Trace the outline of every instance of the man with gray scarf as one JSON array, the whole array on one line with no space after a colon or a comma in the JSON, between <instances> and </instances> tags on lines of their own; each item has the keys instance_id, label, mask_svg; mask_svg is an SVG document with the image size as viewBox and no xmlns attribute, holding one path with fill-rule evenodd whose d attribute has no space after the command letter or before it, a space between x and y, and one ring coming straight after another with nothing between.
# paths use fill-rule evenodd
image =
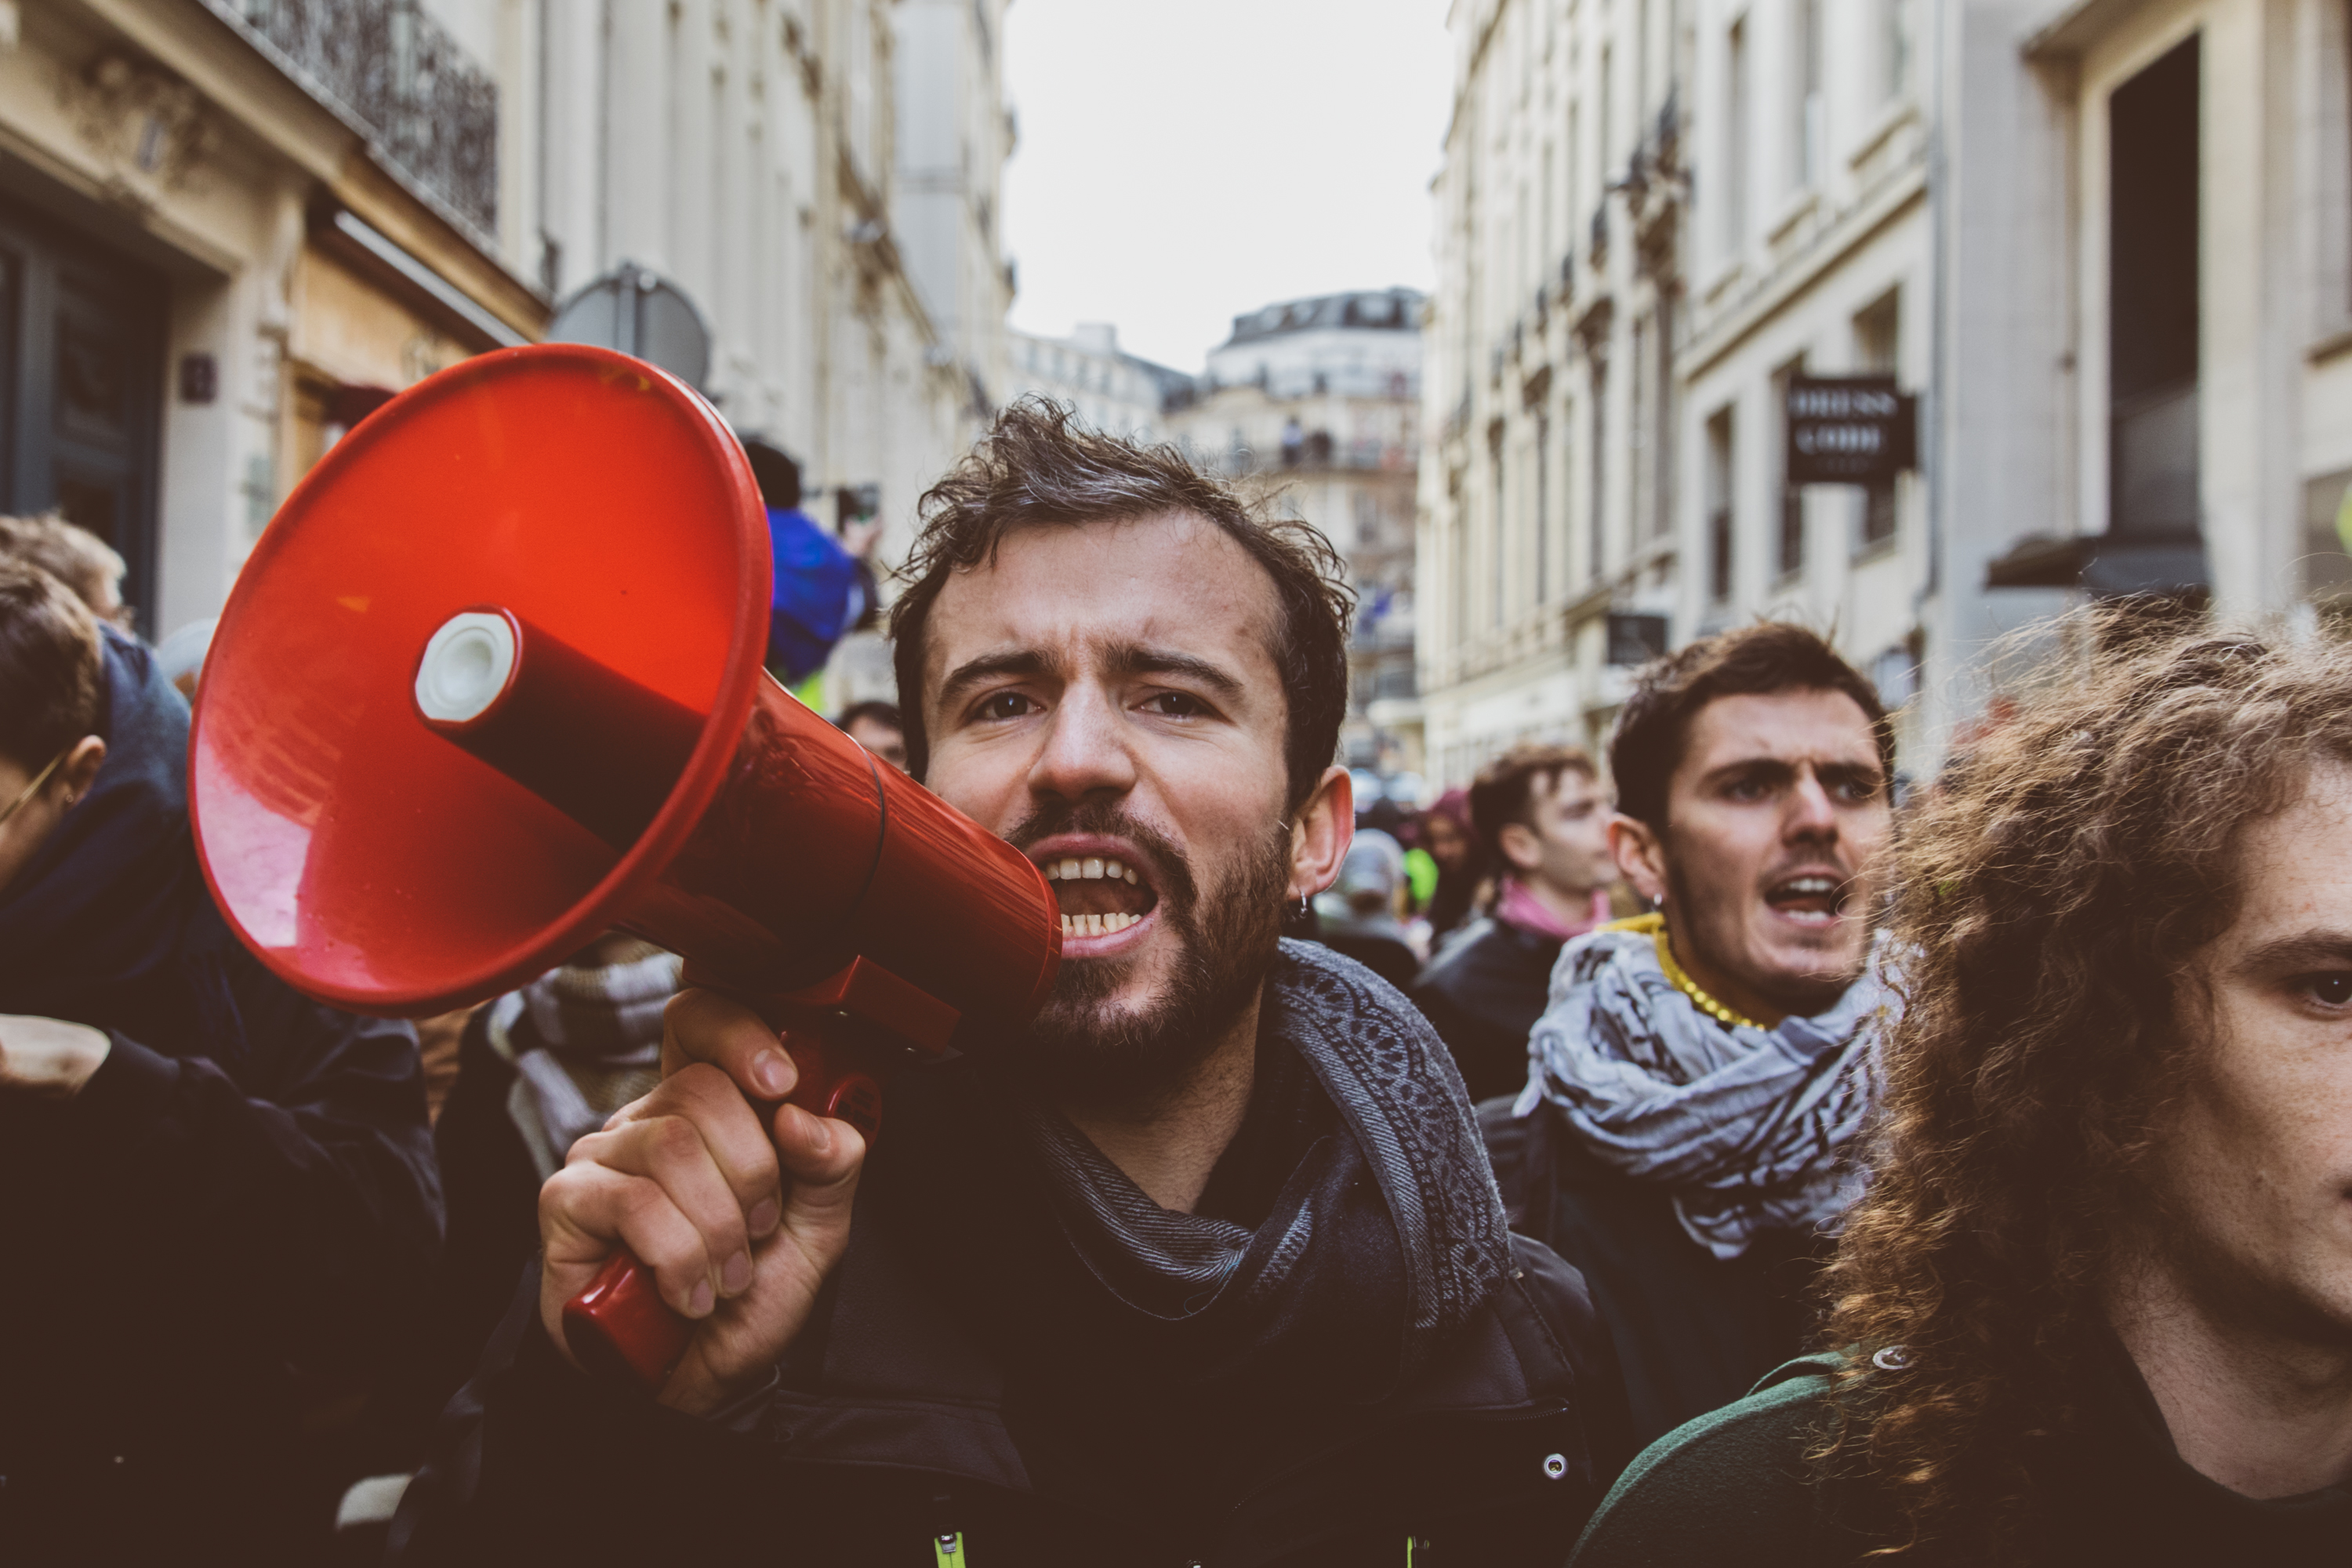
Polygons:
<instances>
[{"instance_id":1,"label":"man with gray scarf","mask_svg":"<svg viewBox=\"0 0 2352 1568\"><path fill-rule=\"evenodd\" d=\"M726 996L689 988L667 1010L660 1086L578 1142L540 1195L541 1265L443 1424L440 1447L403 1501L394 1562L730 1562L1060 1565L1223 1563L1292 1568L1401 1560L1557 1568L1622 1453L1614 1369L1580 1281L1542 1246L1509 1235L1467 1099L1442 1043L1394 989L1329 949L1280 939L1282 913L1336 880L1351 837L1350 775L1331 764L1347 704L1347 597L1338 556L1307 524L1270 521L1176 453L1089 433L1056 406L1021 403L931 494L892 619L911 774L1036 863L1061 909L1062 967L1035 1023L956 1060L897 1070L871 1159L857 1131L783 1103L795 1070L760 1016ZM622 1244L696 1326L683 1362L653 1400L596 1382L569 1358L558 1314Z\"/></svg>"},{"instance_id":2,"label":"man with gray scarf","mask_svg":"<svg viewBox=\"0 0 2352 1568\"><path fill-rule=\"evenodd\" d=\"M1893 1002L1873 956L1874 873L1891 832L1892 732L1875 689L1811 631L1765 622L1697 642L1644 669L1621 714L1609 753L1621 808L1610 832L1617 864L1654 912L1603 927L1565 946L1551 975L1549 1006L1531 1035L1527 1088L1480 1108L1483 1127L1516 1228L1543 1239L1584 1273L1617 1345L1638 1440L1645 1442L1740 1395L1772 1368L1808 1348L1812 1277L1863 1179L1852 1154L1874 1098L1876 1042Z\"/></svg>"}]
</instances>

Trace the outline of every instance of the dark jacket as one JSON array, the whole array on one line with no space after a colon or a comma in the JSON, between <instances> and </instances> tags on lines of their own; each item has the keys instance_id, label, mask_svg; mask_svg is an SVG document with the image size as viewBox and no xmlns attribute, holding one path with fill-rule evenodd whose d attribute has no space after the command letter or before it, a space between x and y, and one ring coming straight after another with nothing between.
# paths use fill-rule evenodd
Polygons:
<instances>
[{"instance_id":1,"label":"dark jacket","mask_svg":"<svg viewBox=\"0 0 2352 1568\"><path fill-rule=\"evenodd\" d=\"M326 1529L331 1506L300 1425L364 1396L375 1363L405 1322L435 1259L441 1215L414 1034L406 1024L356 1018L309 1002L272 976L235 941L214 907L196 864L185 811L186 706L154 670L149 649L109 632L101 732L110 750L92 789L0 899L0 1012L56 1017L102 1028L111 1039L107 1060L71 1101L0 1094L0 1192L9 1268L0 1321L0 1561L277 1561Z\"/></svg>"},{"instance_id":2,"label":"dark jacket","mask_svg":"<svg viewBox=\"0 0 2352 1568\"><path fill-rule=\"evenodd\" d=\"M680 1417L574 1373L543 1336L530 1278L477 1377L446 1414L435 1458L411 1488L393 1532L395 1563L683 1560L756 1549L765 1561L839 1566L961 1563L940 1542L950 1537L979 1564L1296 1565L1402 1561L1415 1539L1425 1561L1555 1567L1626 1449L1608 1352L1577 1277L1543 1248L1511 1237L1491 1289L1425 1356L1399 1363L1400 1340L1374 1336L1366 1353L1331 1354L1365 1318L1348 1305L1402 1289L1358 1254L1322 1255L1328 1276L1292 1280L1257 1336L1213 1342L1211 1360L1241 1374L1202 1371L1192 1318L1131 1321L1073 1248L1085 1219L1060 1212L1003 1131L1011 1117L987 1076L962 1065L900 1076L860 1190L850 1249L767 1396L726 1422ZM1402 1211L1363 1171L1294 1208L1340 1139L1358 1141L1310 1079L1302 1095L1281 1026L1261 1033L1259 1084L1242 1131L1211 1178L1204 1213L1222 1188L1279 1194L1256 1236L1275 1250L1315 1247L1366 1214L1380 1226L1419 1227L1428 1209L1492 1204L1483 1168L1455 1191L1419 1193ZM1288 942L1270 992L1336 975L1382 1015L1325 1022L1424 1035L1395 993L1355 966ZM1433 1103L1466 1134L1468 1109L1431 1043L1439 1077L1391 1087ZM1299 1147L1282 1126L1305 1128L1306 1156L1251 1173L1240 1168Z\"/></svg>"},{"instance_id":3,"label":"dark jacket","mask_svg":"<svg viewBox=\"0 0 2352 1568\"><path fill-rule=\"evenodd\" d=\"M1876 1488L1858 1478L1821 1484L1809 1479L1806 1454L1823 1431L1836 1356L1821 1354L1773 1372L1748 1397L1687 1425L1649 1448L1625 1474L1576 1551L1573 1568L1680 1568L1685 1564L1738 1563L1750 1568L1864 1568L1870 1552L1900 1543L1907 1534ZM2034 1454L2027 1465L2045 1510L2045 1532L2024 1545L2048 1564L2263 1564L2264 1568L2332 1568L2352 1555L2352 1490L2339 1486L2295 1498L2260 1501L2228 1489L2181 1460L2159 1410L2126 1354L2104 1336L2082 1356L2091 1387L2080 1430Z\"/></svg>"},{"instance_id":4,"label":"dark jacket","mask_svg":"<svg viewBox=\"0 0 2352 1568\"><path fill-rule=\"evenodd\" d=\"M1478 1106L1481 1127L1513 1228L1545 1242L1581 1273L1617 1352L1636 1443L1646 1445L1684 1423L1739 1398L1765 1374L1807 1348L1814 1323L1813 1287L1831 1244L1782 1232L1765 1233L1738 1259L1719 1259L1683 1231L1666 1187L1636 1180L1601 1163L1585 1150L1555 1106L1542 1102L1527 1118L1513 1117L1509 1097Z\"/></svg>"},{"instance_id":5,"label":"dark jacket","mask_svg":"<svg viewBox=\"0 0 2352 1568\"><path fill-rule=\"evenodd\" d=\"M1516 1095L1528 1079L1528 1037L1545 1009L1551 971L1564 942L1490 916L1480 919L1444 947L1416 979L1408 994L1452 1051L1474 1103L1499 1095Z\"/></svg>"},{"instance_id":6,"label":"dark jacket","mask_svg":"<svg viewBox=\"0 0 2352 1568\"><path fill-rule=\"evenodd\" d=\"M387 1472L415 1469L440 1410L472 1374L484 1346L508 1311L520 1269L538 1256L540 1168L508 1108L518 1072L488 1042L487 1005L467 1016L460 1037L457 1076L432 1132L446 1212L446 1237L428 1296L401 1346L392 1385L372 1412L372 1470Z\"/></svg>"}]
</instances>

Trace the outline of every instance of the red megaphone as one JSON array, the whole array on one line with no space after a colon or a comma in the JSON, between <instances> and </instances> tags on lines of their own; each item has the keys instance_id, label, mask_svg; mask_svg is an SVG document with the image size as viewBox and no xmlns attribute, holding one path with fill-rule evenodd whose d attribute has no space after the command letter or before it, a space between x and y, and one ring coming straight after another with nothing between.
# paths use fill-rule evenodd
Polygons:
<instances>
[{"instance_id":1,"label":"red megaphone","mask_svg":"<svg viewBox=\"0 0 2352 1568\"><path fill-rule=\"evenodd\" d=\"M604 350L567 343L491 353L444 371L387 404L339 443L298 486L256 546L222 615L200 689L191 744L191 815L206 878L236 931L276 973L310 995L355 1012L424 1016L521 985L614 926L686 955L689 975L760 1005L803 1070L793 1101L875 1131L880 1093L868 1069L905 1051L938 1053L1027 1021L1045 1000L1061 955L1058 905L1036 867L807 710L762 671L772 570L764 511L741 447L698 395L653 366ZM691 1336L625 1251L565 1312L566 1335L584 1363L659 1387Z\"/></svg>"}]
</instances>

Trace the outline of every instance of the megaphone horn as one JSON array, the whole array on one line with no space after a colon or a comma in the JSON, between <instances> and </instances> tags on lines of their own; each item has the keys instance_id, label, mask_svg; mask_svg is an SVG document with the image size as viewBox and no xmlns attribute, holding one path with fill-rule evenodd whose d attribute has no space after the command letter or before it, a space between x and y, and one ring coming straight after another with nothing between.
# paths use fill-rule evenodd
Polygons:
<instances>
[{"instance_id":1,"label":"megaphone horn","mask_svg":"<svg viewBox=\"0 0 2352 1568\"><path fill-rule=\"evenodd\" d=\"M761 670L772 570L763 508L740 446L697 394L653 367L600 349L565 343L511 350L464 361L395 398L335 446L294 491L257 545L222 616L200 692L191 745L191 813L207 879L236 931L272 970L309 995L357 1011L419 1016L480 1001L541 974L606 929L622 927L686 957L688 980L730 990L760 1006L803 1071L793 1101L874 1131L882 1105L875 1072L896 1058L975 1046L1034 1016L1059 964L1059 907L1035 866L806 709ZM567 1337L584 1363L657 1388L691 1337L625 1252L565 1313Z\"/></svg>"}]
</instances>

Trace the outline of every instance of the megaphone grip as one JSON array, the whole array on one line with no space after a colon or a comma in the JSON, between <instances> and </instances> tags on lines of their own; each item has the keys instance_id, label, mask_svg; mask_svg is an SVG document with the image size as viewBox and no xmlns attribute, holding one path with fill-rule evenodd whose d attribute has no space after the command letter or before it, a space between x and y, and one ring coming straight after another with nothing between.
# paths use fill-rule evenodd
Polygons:
<instances>
[{"instance_id":1,"label":"megaphone grip","mask_svg":"<svg viewBox=\"0 0 2352 1568\"><path fill-rule=\"evenodd\" d=\"M659 1298L654 1275L625 1249L616 1251L585 1290L566 1303L562 1316L566 1341L576 1359L590 1374L602 1379L632 1383L650 1395L661 1388L682 1358L694 1332L693 1321L672 1311Z\"/></svg>"},{"instance_id":2,"label":"megaphone grip","mask_svg":"<svg viewBox=\"0 0 2352 1568\"><path fill-rule=\"evenodd\" d=\"M675 1312L660 1297L654 1274L624 1247L614 1253L586 1289L565 1304L562 1318L566 1342L579 1363L594 1377L633 1384L648 1396L658 1393L680 1362L696 1331L696 1322ZM818 1115L849 1122L870 1142L878 1132L882 1098L878 1081L849 1062L848 1053L813 1032L790 1029L779 1037L800 1073L788 1101Z\"/></svg>"}]
</instances>

